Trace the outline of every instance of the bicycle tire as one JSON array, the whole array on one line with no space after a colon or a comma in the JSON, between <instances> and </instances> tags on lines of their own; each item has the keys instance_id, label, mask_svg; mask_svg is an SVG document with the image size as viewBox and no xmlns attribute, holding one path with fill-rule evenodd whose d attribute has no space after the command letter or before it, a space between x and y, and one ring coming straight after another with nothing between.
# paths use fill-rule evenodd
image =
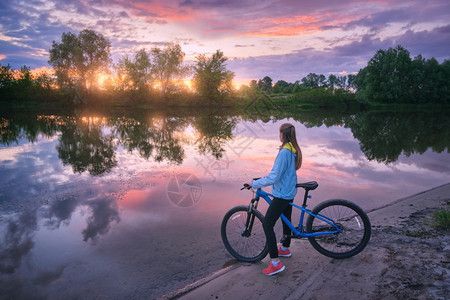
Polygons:
<instances>
[{"instance_id":1,"label":"bicycle tire","mask_svg":"<svg viewBox=\"0 0 450 300\"><path fill-rule=\"evenodd\" d=\"M324 216L334 221L342 231L338 233L308 237L310 243L320 253L331 258L342 259L351 257L361 252L369 242L371 234L371 226L370 221L367 215L358 205L346 200L336 199L332 199L321 203L312 210L312 213L318 216ZM309 214L306 225L306 232L310 233L322 231L330 231L332 226L314 216Z\"/></svg>"},{"instance_id":2,"label":"bicycle tire","mask_svg":"<svg viewBox=\"0 0 450 300\"><path fill-rule=\"evenodd\" d=\"M257 210L252 210L251 216L255 216L251 232L246 231L246 224L248 213L248 206L238 206L229 210L224 217L221 226L221 235L225 247L232 256L241 261L246 262L256 262L261 260L268 254L268 247L263 227L264 216Z\"/></svg>"}]
</instances>

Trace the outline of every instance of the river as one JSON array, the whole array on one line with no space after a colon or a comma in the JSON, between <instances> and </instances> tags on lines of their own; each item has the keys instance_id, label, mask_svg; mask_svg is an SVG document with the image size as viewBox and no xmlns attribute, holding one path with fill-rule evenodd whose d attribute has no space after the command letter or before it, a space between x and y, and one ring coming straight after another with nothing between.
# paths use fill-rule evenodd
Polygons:
<instances>
[{"instance_id":1,"label":"river","mask_svg":"<svg viewBox=\"0 0 450 300\"><path fill-rule=\"evenodd\" d=\"M133 114L103 114L83 112L66 115L43 113L19 113L3 112L1 117L0 166L0 298L29 299L50 299L73 298L93 299L156 298L202 278L228 264L232 258L224 249L220 236L220 223L225 212L233 206L248 203L252 192L239 190L243 183L267 174L271 168L279 146L279 126L286 122L294 124L303 156L303 166L298 172L299 181L317 181L320 187L311 193L310 208L325 199L340 198L354 201L367 210L384 205L398 199L450 182L450 157L449 152L450 120L446 113L392 112L368 112L348 113L326 112L263 112L255 115L211 112L143 111ZM263 214L268 205L259 206Z\"/></svg>"}]
</instances>

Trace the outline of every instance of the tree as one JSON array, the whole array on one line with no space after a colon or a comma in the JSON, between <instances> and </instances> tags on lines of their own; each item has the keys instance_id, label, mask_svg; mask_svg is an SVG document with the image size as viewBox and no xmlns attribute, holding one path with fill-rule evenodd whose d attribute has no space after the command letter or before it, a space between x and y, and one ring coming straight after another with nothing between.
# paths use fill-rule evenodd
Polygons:
<instances>
[{"instance_id":1,"label":"tree","mask_svg":"<svg viewBox=\"0 0 450 300\"><path fill-rule=\"evenodd\" d=\"M97 73L103 71L109 71L108 67L111 63L110 54L111 43L101 34L98 34L91 30L85 29L78 34L78 36L72 33L63 33L59 44L53 40L52 47L49 52L50 56L48 63L55 69L58 84L61 88L66 87L72 87L76 84L82 87L84 90L93 88Z\"/></svg>"},{"instance_id":2,"label":"tree","mask_svg":"<svg viewBox=\"0 0 450 300\"><path fill-rule=\"evenodd\" d=\"M210 57L208 57L203 54L197 56L197 62L194 68L194 86L199 94L209 99L210 103L214 100L219 98L233 90L232 81L234 77L234 73L226 69L225 63L227 60L222 51L218 50Z\"/></svg>"},{"instance_id":3,"label":"tree","mask_svg":"<svg viewBox=\"0 0 450 300\"><path fill-rule=\"evenodd\" d=\"M327 87L328 85L327 79L326 79L325 75L321 74L319 76L319 87Z\"/></svg>"},{"instance_id":4,"label":"tree","mask_svg":"<svg viewBox=\"0 0 450 300\"><path fill-rule=\"evenodd\" d=\"M152 72L154 75L155 83L160 85L162 94L166 97L172 92L175 86L175 82L180 80L184 78L187 74L189 70L187 67L183 66L183 62L185 54L181 49L181 47L179 44L171 43L167 43L163 49L157 48L152 48L153 61Z\"/></svg>"},{"instance_id":5,"label":"tree","mask_svg":"<svg viewBox=\"0 0 450 300\"><path fill-rule=\"evenodd\" d=\"M355 88L355 80L357 75L351 74L348 75L347 84L347 89Z\"/></svg>"},{"instance_id":6,"label":"tree","mask_svg":"<svg viewBox=\"0 0 450 300\"><path fill-rule=\"evenodd\" d=\"M442 95L441 99L438 99L443 103L450 103L450 60L446 60L440 65L440 69L442 73L442 84L440 87L440 94Z\"/></svg>"},{"instance_id":7,"label":"tree","mask_svg":"<svg viewBox=\"0 0 450 300\"><path fill-rule=\"evenodd\" d=\"M326 77L322 74L319 75L314 73L310 73L305 77L301 79L303 86L309 89L313 89L321 87L325 87L327 86L327 82Z\"/></svg>"},{"instance_id":8,"label":"tree","mask_svg":"<svg viewBox=\"0 0 450 300\"><path fill-rule=\"evenodd\" d=\"M330 74L328 78L328 82L330 87L333 89L336 84L337 86L338 78L336 75L332 74Z\"/></svg>"},{"instance_id":9,"label":"tree","mask_svg":"<svg viewBox=\"0 0 450 300\"><path fill-rule=\"evenodd\" d=\"M0 100L5 101L9 101L15 84L14 73L14 72L9 64L5 66L0 65Z\"/></svg>"},{"instance_id":10,"label":"tree","mask_svg":"<svg viewBox=\"0 0 450 300\"><path fill-rule=\"evenodd\" d=\"M363 89L364 96L369 100L380 103L402 103L409 102L410 98L411 85L410 81L411 59L408 51L401 46L394 47L387 50L379 50L369 62L364 71L364 78L361 77L358 82Z\"/></svg>"},{"instance_id":11,"label":"tree","mask_svg":"<svg viewBox=\"0 0 450 300\"><path fill-rule=\"evenodd\" d=\"M268 92L272 90L272 80L269 76L265 76L263 79L258 81L258 87L263 91L264 91Z\"/></svg>"},{"instance_id":12,"label":"tree","mask_svg":"<svg viewBox=\"0 0 450 300\"><path fill-rule=\"evenodd\" d=\"M273 92L276 93L281 93L285 91L285 89L289 87L289 83L283 80L280 80L276 82L273 88Z\"/></svg>"},{"instance_id":13,"label":"tree","mask_svg":"<svg viewBox=\"0 0 450 300\"><path fill-rule=\"evenodd\" d=\"M25 66L24 65L21 69L16 72L16 84L15 88L17 96L20 100L28 100L31 96L32 98L33 90L34 80L29 67Z\"/></svg>"},{"instance_id":14,"label":"tree","mask_svg":"<svg viewBox=\"0 0 450 300\"><path fill-rule=\"evenodd\" d=\"M137 90L143 90L151 80L152 73L151 72L151 63L149 54L144 49L140 49L136 54L133 61L126 56L124 59L120 59L117 67L116 67L118 74L120 78L120 84L123 88Z\"/></svg>"}]
</instances>

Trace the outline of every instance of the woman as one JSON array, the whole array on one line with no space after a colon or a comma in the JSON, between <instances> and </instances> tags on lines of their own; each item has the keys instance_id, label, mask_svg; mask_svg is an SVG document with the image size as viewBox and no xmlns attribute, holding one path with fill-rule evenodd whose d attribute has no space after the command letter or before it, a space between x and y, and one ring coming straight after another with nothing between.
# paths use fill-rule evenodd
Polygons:
<instances>
[{"instance_id":1,"label":"woman","mask_svg":"<svg viewBox=\"0 0 450 300\"><path fill-rule=\"evenodd\" d=\"M283 221L283 233L282 246L277 249L276 237L274 231L274 226L279 217L283 214L291 221L292 208L291 204L297 192L296 186L297 180L296 170L300 169L302 162L302 153L296 139L295 127L289 123L285 123L280 126L280 138L281 144L279 152L276 158L271 172L265 177L252 182L251 186L256 189L272 185L272 193L274 197L266 213L263 225L269 248L269 253L271 260L269 267L263 270L263 274L269 275L273 275L283 271L285 267L279 259L279 256L290 258L291 254L289 250L290 240L287 236L292 234L290 229Z\"/></svg>"}]
</instances>

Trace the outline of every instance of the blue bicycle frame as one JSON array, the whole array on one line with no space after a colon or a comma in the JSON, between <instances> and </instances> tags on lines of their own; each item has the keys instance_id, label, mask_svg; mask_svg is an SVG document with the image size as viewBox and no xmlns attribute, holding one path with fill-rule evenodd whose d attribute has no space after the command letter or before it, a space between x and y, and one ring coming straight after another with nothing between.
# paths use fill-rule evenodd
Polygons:
<instances>
[{"instance_id":1,"label":"blue bicycle frame","mask_svg":"<svg viewBox=\"0 0 450 300\"><path fill-rule=\"evenodd\" d=\"M303 206L300 206L293 203L289 203L293 206L301 210L301 212L298 229L294 227L294 226L282 213L281 218L285 223L290 228L293 233L293 237L310 237L314 236L334 234L338 233L342 231L335 223L333 220L327 217L320 214L318 215L313 214L310 209L306 209L306 201L308 197L308 191L305 190L305 195L304 199ZM319 219L332 226L336 230L328 231L324 231L312 233L308 233L304 232L303 228L303 224L305 213L313 216ZM271 194L266 192L261 190L262 189L257 189L254 199L257 202L261 196L270 206L272 199L269 197L275 197Z\"/></svg>"}]
</instances>

